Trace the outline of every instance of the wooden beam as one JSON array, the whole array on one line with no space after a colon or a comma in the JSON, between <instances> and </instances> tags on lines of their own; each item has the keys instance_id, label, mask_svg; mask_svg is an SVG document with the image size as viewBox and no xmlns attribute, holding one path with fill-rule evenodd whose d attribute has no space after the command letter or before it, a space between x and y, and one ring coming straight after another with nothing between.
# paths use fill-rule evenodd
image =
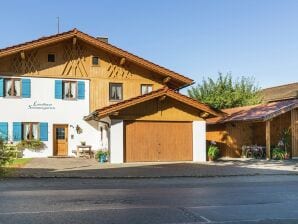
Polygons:
<instances>
[{"instance_id":1,"label":"wooden beam","mask_svg":"<svg viewBox=\"0 0 298 224\"><path fill-rule=\"evenodd\" d=\"M126 60L124 57L122 58L121 58L120 62L120 66L123 66L125 64Z\"/></svg>"},{"instance_id":2,"label":"wooden beam","mask_svg":"<svg viewBox=\"0 0 298 224\"><path fill-rule=\"evenodd\" d=\"M77 41L77 37L73 37L73 45L76 45Z\"/></svg>"},{"instance_id":3,"label":"wooden beam","mask_svg":"<svg viewBox=\"0 0 298 224\"><path fill-rule=\"evenodd\" d=\"M297 109L293 109L291 112L291 125L292 141L292 151L291 153L292 157L297 157L298 155L298 140L297 142L298 136L297 137L298 129L297 131L298 124L298 111Z\"/></svg>"},{"instance_id":4,"label":"wooden beam","mask_svg":"<svg viewBox=\"0 0 298 224\"><path fill-rule=\"evenodd\" d=\"M111 114L113 116L118 116L119 115L119 111L116 111Z\"/></svg>"},{"instance_id":5,"label":"wooden beam","mask_svg":"<svg viewBox=\"0 0 298 224\"><path fill-rule=\"evenodd\" d=\"M163 83L165 84L169 82L171 79L171 77L167 77L163 79Z\"/></svg>"},{"instance_id":6,"label":"wooden beam","mask_svg":"<svg viewBox=\"0 0 298 224\"><path fill-rule=\"evenodd\" d=\"M25 52L23 51L21 51L20 54L22 60L25 60Z\"/></svg>"},{"instance_id":7,"label":"wooden beam","mask_svg":"<svg viewBox=\"0 0 298 224\"><path fill-rule=\"evenodd\" d=\"M207 118L209 115L209 113L205 112L201 112L199 116L202 118Z\"/></svg>"},{"instance_id":8,"label":"wooden beam","mask_svg":"<svg viewBox=\"0 0 298 224\"><path fill-rule=\"evenodd\" d=\"M164 95L158 98L160 99L157 100L161 101L164 101L166 99L166 95Z\"/></svg>"},{"instance_id":9,"label":"wooden beam","mask_svg":"<svg viewBox=\"0 0 298 224\"><path fill-rule=\"evenodd\" d=\"M270 129L271 123L269 119L267 122L266 120L266 157L267 159L271 159L271 137L270 139L271 135L271 131Z\"/></svg>"}]
</instances>

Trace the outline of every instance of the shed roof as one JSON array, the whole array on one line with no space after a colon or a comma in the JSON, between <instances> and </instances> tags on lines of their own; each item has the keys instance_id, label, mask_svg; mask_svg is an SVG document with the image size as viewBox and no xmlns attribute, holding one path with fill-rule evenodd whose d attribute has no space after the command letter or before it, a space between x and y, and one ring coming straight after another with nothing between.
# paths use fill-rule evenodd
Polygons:
<instances>
[{"instance_id":1,"label":"shed roof","mask_svg":"<svg viewBox=\"0 0 298 224\"><path fill-rule=\"evenodd\" d=\"M272 87L268 88L262 90L261 93L264 102L269 102L282 100L298 98L298 82L294 83L291 83L283 85L277 86Z\"/></svg>"},{"instance_id":2,"label":"shed roof","mask_svg":"<svg viewBox=\"0 0 298 224\"><path fill-rule=\"evenodd\" d=\"M209 124L223 123L232 122L243 122L248 121L252 122L265 121L280 115L289 111L295 108L298 108L298 99L294 99L290 100L286 100L261 104L250 106L238 107L221 110L227 114L227 116L220 118L222 117L217 117L208 119L207 122Z\"/></svg>"}]
</instances>

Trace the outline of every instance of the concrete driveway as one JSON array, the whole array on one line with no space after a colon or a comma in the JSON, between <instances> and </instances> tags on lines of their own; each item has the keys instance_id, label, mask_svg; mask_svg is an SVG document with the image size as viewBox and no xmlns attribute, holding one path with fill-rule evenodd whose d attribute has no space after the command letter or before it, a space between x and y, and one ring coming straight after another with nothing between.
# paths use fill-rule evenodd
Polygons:
<instances>
[{"instance_id":1,"label":"concrete driveway","mask_svg":"<svg viewBox=\"0 0 298 224\"><path fill-rule=\"evenodd\" d=\"M294 175L298 174L297 163L295 160L285 161L248 160L224 160L216 162L197 163L191 162L167 163L138 163L116 164L99 164L95 159L73 158L36 158L32 160L22 168L15 169L13 172L9 172L11 177L62 177L85 178L143 178L172 177L206 177L229 176L256 175L274 175L281 174Z\"/></svg>"}]
</instances>

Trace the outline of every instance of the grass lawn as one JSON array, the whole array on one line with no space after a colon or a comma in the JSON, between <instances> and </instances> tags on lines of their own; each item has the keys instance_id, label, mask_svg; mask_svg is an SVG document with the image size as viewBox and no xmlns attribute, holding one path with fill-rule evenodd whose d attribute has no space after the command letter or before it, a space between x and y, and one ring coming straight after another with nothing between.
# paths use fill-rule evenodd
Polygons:
<instances>
[{"instance_id":1,"label":"grass lawn","mask_svg":"<svg viewBox=\"0 0 298 224\"><path fill-rule=\"evenodd\" d=\"M8 167L17 168L23 167L25 165L32 159L30 158L16 158L18 159L14 159L11 164L8 165Z\"/></svg>"}]
</instances>

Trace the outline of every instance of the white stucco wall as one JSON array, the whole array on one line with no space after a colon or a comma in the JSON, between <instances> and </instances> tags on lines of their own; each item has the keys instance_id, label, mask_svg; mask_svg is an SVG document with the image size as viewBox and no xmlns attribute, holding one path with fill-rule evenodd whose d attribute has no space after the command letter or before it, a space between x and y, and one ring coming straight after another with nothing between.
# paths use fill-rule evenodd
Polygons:
<instances>
[{"instance_id":1,"label":"white stucco wall","mask_svg":"<svg viewBox=\"0 0 298 224\"><path fill-rule=\"evenodd\" d=\"M124 143L124 135L123 131L124 129L122 120L112 120L111 124L110 135L110 162L113 163L123 163L124 149L123 145Z\"/></svg>"},{"instance_id":2,"label":"white stucco wall","mask_svg":"<svg viewBox=\"0 0 298 224\"><path fill-rule=\"evenodd\" d=\"M205 162L206 160L206 122L204 121L194 121L193 124L193 161L198 162Z\"/></svg>"},{"instance_id":3,"label":"white stucco wall","mask_svg":"<svg viewBox=\"0 0 298 224\"><path fill-rule=\"evenodd\" d=\"M34 152L28 150L24 151L26 157L38 157L53 156L53 124L68 124L68 155L72 155L72 151L76 149L76 145L80 144L81 141L85 141L87 145L92 145L92 149L99 149L101 144L99 140L100 138L100 133L98 130L98 123L94 121L88 122L84 121L83 117L89 114L89 81L85 80L79 80L85 82L85 99L81 100L67 100L55 99L55 79L49 78L29 78L31 81L31 98L10 98L0 97L0 122L8 122L8 126L9 140L12 140L13 130L13 122L48 122L48 141L44 142L46 146L46 149L38 153ZM30 105L34 105L34 103L51 104L52 109L30 109ZM81 127L83 131L81 134L77 134L76 129L77 124Z\"/></svg>"}]
</instances>

